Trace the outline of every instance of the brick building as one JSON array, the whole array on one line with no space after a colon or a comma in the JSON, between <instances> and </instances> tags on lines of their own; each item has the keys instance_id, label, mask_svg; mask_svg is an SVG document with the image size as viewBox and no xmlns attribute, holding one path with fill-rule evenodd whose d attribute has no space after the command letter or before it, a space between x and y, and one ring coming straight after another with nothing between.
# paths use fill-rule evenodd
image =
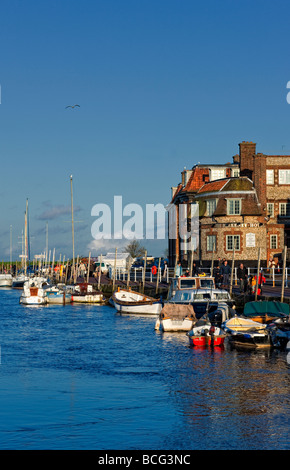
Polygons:
<instances>
[{"instance_id":1,"label":"brick building","mask_svg":"<svg viewBox=\"0 0 290 470\"><path fill-rule=\"evenodd\" d=\"M172 188L172 198L171 203L177 208L182 207L187 215L188 232L190 229L191 204L198 204L199 224L199 246L195 244L193 239L186 242L179 236L175 239L169 239L169 263L174 266L176 260L188 262L192 251L195 260L211 261L212 257L232 258L233 249L235 245L235 259L247 262L251 261L255 262L258 257L258 248L261 248L261 260L266 262L271 257L280 255L285 245L290 249L290 156L276 155L267 155L260 153L256 153L256 144L252 142L241 142L239 146L239 153L233 157L233 162L222 165L196 165L190 170L183 170L181 174L181 183L176 187ZM176 234L179 228L179 209L175 218Z\"/></svg>"}]
</instances>

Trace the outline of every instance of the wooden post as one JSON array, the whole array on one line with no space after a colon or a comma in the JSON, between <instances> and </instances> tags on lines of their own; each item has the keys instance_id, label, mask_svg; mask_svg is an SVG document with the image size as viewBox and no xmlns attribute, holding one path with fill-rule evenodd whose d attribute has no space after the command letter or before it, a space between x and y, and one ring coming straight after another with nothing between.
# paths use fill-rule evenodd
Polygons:
<instances>
[{"instance_id":1,"label":"wooden post","mask_svg":"<svg viewBox=\"0 0 290 470\"><path fill-rule=\"evenodd\" d=\"M287 248L288 247L284 246L283 260L282 283L281 298L281 302L283 302L284 298L285 279L286 269L286 260Z\"/></svg>"},{"instance_id":2,"label":"wooden post","mask_svg":"<svg viewBox=\"0 0 290 470\"><path fill-rule=\"evenodd\" d=\"M215 246L215 242L213 245L212 259L211 264L211 277L213 276L214 260Z\"/></svg>"},{"instance_id":3,"label":"wooden post","mask_svg":"<svg viewBox=\"0 0 290 470\"><path fill-rule=\"evenodd\" d=\"M89 252L88 266L87 271L87 283L89 283L89 279L90 265L91 252Z\"/></svg>"},{"instance_id":4,"label":"wooden post","mask_svg":"<svg viewBox=\"0 0 290 470\"><path fill-rule=\"evenodd\" d=\"M144 261L143 271L142 276L143 280L142 278L142 283L143 295L145 291L145 281L146 273L147 257L147 250L145 250Z\"/></svg>"},{"instance_id":5,"label":"wooden post","mask_svg":"<svg viewBox=\"0 0 290 470\"><path fill-rule=\"evenodd\" d=\"M160 273L160 268L161 258L159 258L158 267L157 273L156 288L156 295L158 292L159 279Z\"/></svg>"},{"instance_id":6,"label":"wooden post","mask_svg":"<svg viewBox=\"0 0 290 470\"><path fill-rule=\"evenodd\" d=\"M101 279L101 275L102 259L102 254L100 257L99 269L98 278L98 289L100 290Z\"/></svg>"},{"instance_id":7,"label":"wooden post","mask_svg":"<svg viewBox=\"0 0 290 470\"><path fill-rule=\"evenodd\" d=\"M127 275L127 288L129 288L130 282L130 277L131 261L131 255L130 258L128 260Z\"/></svg>"},{"instance_id":8,"label":"wooden post","mask_svg":"<svg viewBox=\"0 0 290 470\"><path fill-rule=\"evenodd\" d=\"M255 301L257 301L258 289L260 273L260 262L261 252L261 248L259 248L258 253L258 262L257 273L257 277L255 289Z\"/></svg>"},{"instance_id":9,"label":"wooden post","mask_svg":"<svg viewBox=\"0 0 290 470\"><path fill-rule=\"evenodd\" d=\"M53 254L53 258L52 262L51 275L53 279L54 268L55 258L55 249L54 247Z\"/></svg>"},{"instance_id":10,"label":"wooden post","mask_svg":"<svg viewBox=\"0 0 290 470\"><path fill-rule=\"evenodd\" d=\"M235 244L234 242L233 251L232 263L231 272L230 289L230 295L232 295L233 279L234 266L235 256Z\"/></svg>"},{"instance_id":11,"label":"wooden post","mask_svg":"<svg viewBox=\"0 0 290 470\"><path fill-rule=\"evenodd\" d=\"M113 288L112 293L114 292L115 288L115 283L116 273L116 269L117 253L117 247L115 250L115 258L114 265L113 280Z\"/></svg>"},{"instance_id":12,"label":"wooden post","mask_svg":"<svg viewBox=\"0 0 290 470\"><path fill-rule=\"evenodd\" d=\"M193 264L193 251L191 251L190 267L190 275L192 278Z\"/></svg>"}]
</instances>

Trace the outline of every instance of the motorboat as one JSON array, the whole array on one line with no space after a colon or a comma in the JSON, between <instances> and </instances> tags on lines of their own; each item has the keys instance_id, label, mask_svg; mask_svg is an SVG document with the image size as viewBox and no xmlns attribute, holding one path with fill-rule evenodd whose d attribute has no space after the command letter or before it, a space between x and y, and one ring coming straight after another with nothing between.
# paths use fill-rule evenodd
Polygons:
<instances>
[{"instance_id":1,"label":"motorboat","mask_svg":"<svg viewBox=\"0 0 290 470\"><path fill-rule=\"evenodd\" d=\"M279 318L275 320L267 325L273 347L278 348L284 350L289 348L290 344L290 320L289 316L287 317Z\"/></svg>"},{"instance_id":2,"label":"motorboat","mask_svg":"<svg viewBox=\"0 0 290 470\"><path fill-rule=\"evenodd\" d=\"M57 286L48 286L45 288L45 292L47 296L48 303L51 304L60 304L64 305L72 302L72 296L70 293L66 292L66 290Z\"/></svg>"},{"instance_id":3,"label":"motorboat","mask_svg":"<svg viewBox=\"0 0 290 470\"><path fill-rule=\"evenodd\" d=\"M42 285L42 281L38 278L33 278L28 280L24 283L23 290L20 299L20 304L29 305L45 305L48 301L46 293Z\"/></svg>"},{"instance_id":4,"label":"motorboat","mask_svg":"<svg viewBox=\"0 0 290 470\"><path fill-rule=\"evenodd\" d=\"M75 303L103 303L105 302L105 298L102 292L94 289L92 284L86 283L80 283L72 287L73 288L71 294L71 301Z\"/></svg>"},{"instance_id":5,"label":"motorboat","mask_svg":"<svg viewBox=\"0 0 290 470\"><path fill-rule=\"evenodd\" d=\"M267 329L267 325L244 317L236 315L222 323L222 328L225 332L229 340L230 344L236 347L251 348L251 349L264 348L271 347L271 343L269 331Z\"/></svg>"},{"instance_id":6,"label":"motorboat","mask_svg":"<svg viewBox=\"0 0 290 470\"><path fill-rule=\"evenodd\" d=\"M218 346L223 346L226 336L225 331L221 328L222 323L229 319L232 314L232 309L225 303L219 305L217 309L207 313L197 320L197 321L191 330L187 334L189 338L189 342L191 346L209 346L213 347Z\"/></svg>"},{"instance_id":7,"label":"motorboat","mask_svg":"<svg viewBox=\"0 0 290 470\"><path fill-rule=\"evenodd\" d=\"M114 292L111 298L112 303L115 308L119 313L136 314L140 314L157 315L161 313L162 307L162 300L153 298L141 293L127 289L129 290L119 288L118 290Z\"/></svg>"},{"instance_id":8,"label":"motorboat","mask_svg":"<svg viewBox=\"0 0 290 470\"><path fill-rule=\"evenodd\" d=\"M11 274L2 273L4 274L0 274L0 287L12 287L13 278Z\"/></svg>"},{"instance_id":9,"label":"motorboat","mask_svg":"<svg viewBox=\"0 0 290 470\"><path fill-rule=\"evenodd\" d=\"M166 332L187 332L191 330L196 322L196 318L194 310L192 304L180 304L166 303L162 309L158 318L155 324L155 330L160 330Z\"/></svg>"},{"instance_id":10,"label":"motorboat","mask_svg":"<svg viewBox=\"0 0 290 470\"><path fill-rule=\"evenodd\" d=\"M276 301L254 301L250 302L247 302L244 307L243 316L252 320L260 323L267 324L272 322L278 319L289 317L289 304Z\"/></svg>"},{"instance_id":11,"label":"motorboat","mask_svg":"<svg viewBox=\"0 0 290 470\"><path fill-rule=\"evenodd\" d=\"M216 288L215 281L213 277L207 276L202 276L184 277L183 276L179 277L173 278L170 284L167 301L175 301L176 293L181 291L186 293L188 290L193 291L197 291L200 289L207 289L211 290Z\"/></svg>"},{"instance_id":12,"label":"motorboat","mask_svg":"<svg viewBox=\"0 0 290 470\"><path fill-rule=\"evenodd\" d=\"M193 327L188 334L189 342L191 346L209 346L213 347L218 346L223 346L226 335L223 329L216 326L212 325L210 321L205 319L199 319Z\"/></svg>"}]
</instances>

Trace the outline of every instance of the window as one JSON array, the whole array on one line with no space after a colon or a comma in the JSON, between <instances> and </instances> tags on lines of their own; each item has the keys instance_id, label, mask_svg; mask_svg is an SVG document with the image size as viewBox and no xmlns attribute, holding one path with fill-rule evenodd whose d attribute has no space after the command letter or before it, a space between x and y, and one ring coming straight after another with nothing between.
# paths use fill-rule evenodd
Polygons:
<instances>
[{"instance_id":1,"label":"window","mask_svg":"<svg viewBox=\"0 0 290 470\"><path fill-rule=\"evenodd\" d=\"M280 203L279 206L279 215L282 217L290 217L290 203Z\"/></svg>"},{"instance_id":2,"label":"window","mask_svg":"<svg viewBox=\"0 0 290 470\"><path fill-rule=\"evenodd\" d=\"M240 170L238 169L233 169L232 172L232 176L235 177L239 177L240 173Z\"/></svg>"},{"instance_id":3,"label":"window","mask_svg":"<svg viewBox=\"0 0 290 470\"><path fill-rule=\"evenodd\" d=\"M239 215L241 211L241 200L239 199L229 199L227 202L227 211L228 215Z\"/></svg>"},{"instance_id":4,"label":"window","mask_svg":"<svg viewBox=\"0 0 290 470\"><path fill-rule=\"evenodd\" d=\"M207 251L216 251L216 236L214 235L211 235L207 236Z\"/></svg>"},{"instance_id":5,"label":"window","mask_svg":"<svg viewBox=\"0 0 290 470\"><path fill-rule=\"evenodd\" d=\"M211 170L211 181L212 181L225 178L225 169L214 169L216 170Z\"/></svg>"},{"instance_id":6,"label":"window","mask_svg":"<svg viewBox=\"0 0 290 470\"><path fill-rule=\"evenodd\" d=\"M267 203L267 212L269 217L274 217L274 203Z\"/></svg>"},{"instance_id":7,"label":"window","mask_svg":"<svg viewBox=\"0 0 290 470\"><path fill-rule=\"evenodd\" d=\"M216 200L214 199L209 199L211 200L207 200L207 215L211 217L213 214L216 208Z\"/></svg>"},{"instance_id":8,"label":"window","mask_svg":"<svg viewBox=\"0 0 290 470\"><path fill-rule=\"evenodd\" d=\"M277 235L271 235L270 238L270 249L277 249Z\"/></svg>"},{"instance_id":9,"label":"window","mask_svg":"<svg viewBox=\"0 0 290 470\"><path fill-rule=\"evenodd\" d=\"M287 169L283 170L279 170L279 184L290 184L290 170L286 170Z\"/></svg>"},{"instance_id":10,"label":"window","mask_svg":"<svg viewBox=\"0 0 290 470\"><path fill-rule=\"evenodd\" d=\"M266 170L266 184L274 184L274 170Z\"/></svg>"},{"instance_id":11,"label":"window","mask_svg":"<svg viewBox=\"0 0 290 470\"><path fill-rule=\"evenodd\" d=\"M235 250L240 250L240 235L227 235L226 238L226 246L228 251L233 251L234 246L235 246Z\"/></svg>"}]
</instances>

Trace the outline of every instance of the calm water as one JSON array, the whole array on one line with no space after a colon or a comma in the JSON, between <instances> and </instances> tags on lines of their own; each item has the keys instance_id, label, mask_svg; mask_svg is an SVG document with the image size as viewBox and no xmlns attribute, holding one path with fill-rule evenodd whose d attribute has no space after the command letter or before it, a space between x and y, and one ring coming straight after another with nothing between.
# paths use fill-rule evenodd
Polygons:
<instances>
[{"instance_id":1,"label":"calm water","mask_svg":"<svg viewBox=\"0 0 290 470\"><path fill-rule=\"evenodd\" d=\"M0 377L0 449L70 449L125 450L266 449L289 449L290 383L290 366L285 352L274 351L252 352L237 352L226 347L222 350L198 349L190 348L185 334L163 334L154 330L155 319L142 316L120 316L109 306L64 306L26 307L19 304L20 291L6 289L0 291L1 330L0 335L1 354Z\"/></svg>"}]
</instances>

